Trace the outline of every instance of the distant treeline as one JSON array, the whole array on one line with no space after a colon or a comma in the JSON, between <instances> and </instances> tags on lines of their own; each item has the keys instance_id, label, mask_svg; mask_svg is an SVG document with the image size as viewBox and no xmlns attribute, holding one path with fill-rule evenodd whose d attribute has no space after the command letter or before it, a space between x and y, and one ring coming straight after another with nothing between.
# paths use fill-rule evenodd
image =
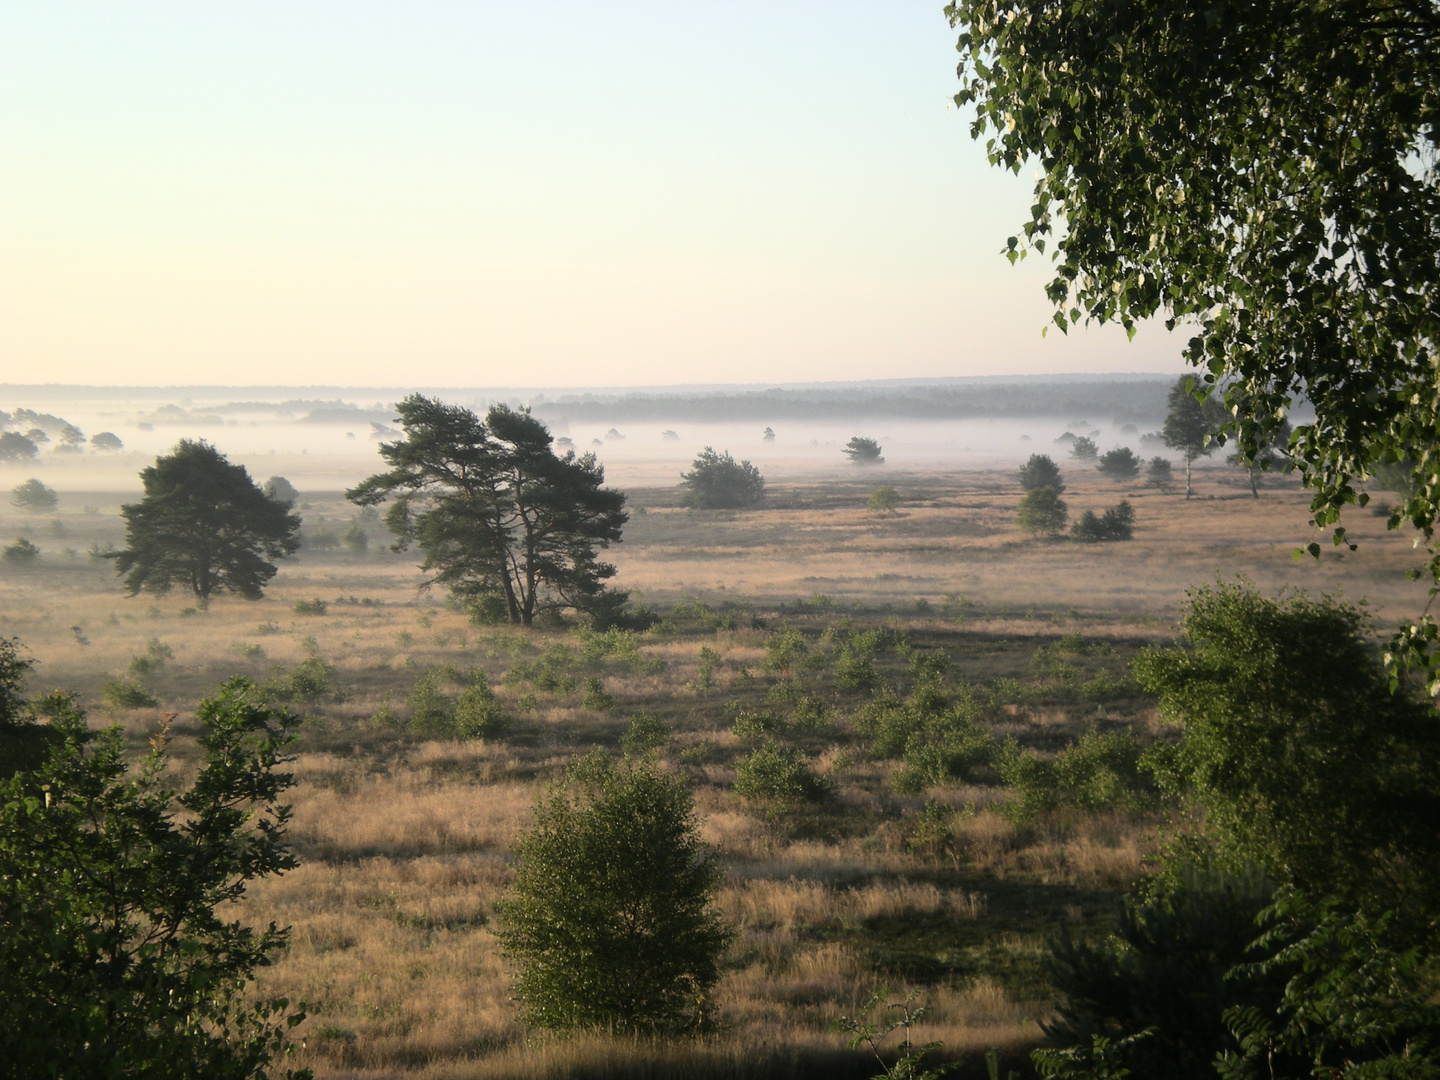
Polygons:
<instances>
[{"instance_id":1,"label":"distant treeline","mask_svg":"<svg viewBox=\"0 0 1440 1080\"><path fill-rule=\"evenodd\" d=\"M790 388L759 391L682 394L583 394L535 402L535 413L548 418L603 422L667 420L701 422L896 418L945 420L952 419L1049 416L1065 421L1077 418L1138 423L1158 423L1166 413L1166 394L1173 381L1170 377L1111 381L995 383L951 385L856 386L840 388Z\"/></svg>"}]
</instances>

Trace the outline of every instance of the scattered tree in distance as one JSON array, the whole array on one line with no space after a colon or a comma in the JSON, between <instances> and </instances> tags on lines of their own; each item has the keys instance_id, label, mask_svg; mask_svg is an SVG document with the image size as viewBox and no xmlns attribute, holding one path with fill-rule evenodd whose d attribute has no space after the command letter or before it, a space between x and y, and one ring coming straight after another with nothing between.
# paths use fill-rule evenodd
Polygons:
<instances>
[{"instance_id":1,"label":"scattered tree in distance","mask_svg":"<svg viewBox=\"0 0 1440 1080\"><path fill-rule=\"evenodd\" d=\"M737 462L728 451L718 454L708 445L693 461L691 472L682 473L682 505L699 509L739 509L757 505L764 496L765 482L758 469L747 460Z\"/></svg>"},{"instance_id":2,"label":"scattered tree in distance","mask_svg":"<svg viewBox=\"0 0 1440 1080\"><path fill-rule=\"evenodd\" d=\"M1128 500L1123 500L1115 506L1107 509L1099 516L1087 509L1071 526L1071 534L1077 541L1090 542L1124 541L1132 539L1135 514L1133 507Z\"/></svg>"},{"instance_id":3,"label":"scattered tree in distance","mask_svg":"<svg viewBox=\"0 0 1440 1080\"><path fill-rule=\"evenodd\" d=\"M1143 461L1127 447L1121 447L1107 452L1099 456L1097 468L1100 473L1109 479L1121 482L1128 482L1138 478Z\"/></svg>"},{"instance_id":4,"label":"scattered tree in distance","mask_svg":"<svg viewBox=\"0 0 1440 1080\"><path fill-rule=\"evenodd\" d=\"M629 594L607 591L604 583L616 573L613 565L597 560L598 551L619 540L627 516L624 493L604 487L604 469L593 453L556 455L549 429L527 411L496 403L482 419L469 409L415 394L395 406L405 438L378 448L391 471L370 476L346 495L363 508L391 501L384 521L397 538L396 551L415 543L425 556L420 568L431 575L425 585L441 584L462 600L497 595L514 624L529 626L541 611L569 606L603 621L618 618Z\"/></svg>"},{"instance_id":5,"label":"scattered tree in distance","mask_svg":"<svg viewBox=\"0 0 1440 1080\"><path fill-rule=\"evenodd\" d=\"M1214 434L1224 418L1213 398L1197 401L1192 391L1195 383L1191 377L1180 377L1170 390L1167 399L1168 412L1162 429L1162 437L1167 445L1181 452L1185 462L1186 499L1193 497L1192 466L1196 458L1213 453L1217 446Z\"/></svg>"},{"instance_id":6,"label":"scattered tree in distance","mask_svg":"<svg viewBox=\"0 0 1440 1080\"><path fill-rule=\"evenodd\" d=\"M887 514L895 514L900 504L900 498L895 488L887 484L878 488L870 494L867 500L867 508L873 512Z\"/></svg>"},{"instance_id":7,"label":"scattered tree in distance","mask_svg":"<svg viewBox=\"0 0 1440 1080\"><path fill-rule=\"evenodd\" d=\"M243 466L231 464L219 450L204 441L181 440L171 454L162 456L140 473L144 494L140 502L121 507L127 530L127 547L104 556L114 559L130 596L145 592L165 594L178 584L204 603L214 594L229 593L256 600L277 571L273 561L294 554L299 546L300 517L288 513L288 507L264 495Z\"/></svg>"},{"instance_id":8,"label":"scattered tree in distance","mask_svg":"<svg viewBox=\"0 0 1440 1080\"><path fill-rule=\"evenodd\" d=\"M1159 488L1163 491L1168 491L1173 483L1173 472L1172 463L1162 456L1156 456L1151 458L1146 469L1146 482L1150 485Z\"/></svg>"},{"instance_id":9,"label":"scattered tree in distance","mask_svg":"<svg viewBox=\"0 0 1440 1080\"><path fill-rule=\"evenodd\" d=\"M284 476L272 476L262 485L262 489L267 497L290 508L294 508L299 502L300 495L297 489Z\"/></svg>"},{"instance_id":10,"label":"scattered tree in distance","mask_svg":"<svg viewBox=\"0 0 1440 1080\"><path fill-rule=\"evenodd\" d=\"M1095 461L1099 455L1099 449L1097 443L1089 437L1080 436L1073 439L1071 443L1070 456L1079 461Z\"/></svg>"},{"instance_id":11,"label":"scattered tree in distance","mask_svg":"<svg viewBox=\"0 0 1440 1080\"><path fill-rule=\"evenodd\" d=\"M1019 468L1021 487L1027 492L1044 487L1052 488L1057 494L1063 493L1065 488L1059 467L1048 455L1032 454L1028 461Z\"/></svg>"},{"instance_id":12,"label":"scattered tree in distance","mask_svg":"<svg viewBox=\"0 0 1440 1080\"><path fill-rule=\"evenodd\" d=\"M871 438L859 436L853 436L841 451L850 459L852 464L859 465L874 465L883 464L885 459L882 455L882 448L878 442Z\"/></svg>"},{"instance_id":13,"label":"scattered tree in distance","mask_svg":"<svg viewBox=\"0 0 1440 1080\"><path fill-rule=\"evenodd\" d=\"M13 489L11 502L15 507L32 512L46 512L54 510L58 504L59 498L55 491L36 478L31 478Z\"/></svg>"},{"instance_id":14,"label":"scattered tree in distance","mask_svg":"<svg viewBox=\"0 0 1440 1080\"><path fill-rule=\"evenodd\" d=\"M34 460L38 454L38 447L35 441L18 432L0 432L0 462L14 462Z\"/></svg>"},{"instance_id":15,"label":"scattered tree in distance","mask_svg":"<svg viewBox=\"0 0 1440 1080\"><path fill-rule=\"evenodd\" d=\"M116 434L107 431L98 433L90 438L90 442L93 448L99 451L113 452L123 449L123 442Z\"/></svg>"}]
</instances>

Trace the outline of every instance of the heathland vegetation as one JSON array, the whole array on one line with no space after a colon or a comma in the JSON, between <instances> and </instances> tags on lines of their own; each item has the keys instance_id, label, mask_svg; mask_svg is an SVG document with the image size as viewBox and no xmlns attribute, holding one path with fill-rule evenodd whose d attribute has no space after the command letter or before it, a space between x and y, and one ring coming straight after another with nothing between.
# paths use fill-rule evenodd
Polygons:
<instances>
[{"instance_id":1,"label":"heathland vegetation","mask_svg":"<svg viewBox=\"0 0 1440 1080\"><path fill-rule=\"evenodd\" d=\"M272 820L271 853L187 899L183 962L164 953L110 985L112 967L47 981L43 962L23 960L47 1003L108 993L144 1017L148 1052L216 1034L228 1015L238 1060L296 1039L287 1067L424 1075L870 1075L877 1067L830 1028L886 987L926 1008L909 1033L970 1073L1028 1071L1031 1048L1080 1046L1142 1071L1183 1043L1196 1062L1226 1051L1241 1063L1296 1035L1308 1009L1340 1010L1362 988L1280 983L1252 919L1274 900L1273 941L1301 966L1321 953L1384 976L1400 1007L1382 1038L1403 1040L1428 1022L1418 973L1404 966L1424 911L1426 842L1395 810L1430 800L1426 708L1391 696L1358 615L1336 601L1264 599L1282 585L1362 581L1386 617L1401 611L1406 544L1374 516L1352 528L1362 550L1297 565L1287 544L1306 497L1290 480L1254 501L1243 472L1199 468L1194 498L1032 461L1024 474L1100 522L1121 495L1134 538L1125 544L1037 543L1016 522L1021 472L928 475L886 470L894 497L876 514L870 477L768 485L766 502L748 511L687 509L685 488L631 489L614 578L659 615L646 629L602 628L577 608L543 604L527 628L461 590L416 592L424 576L381 518L334 493L309 493L290 512L368 535L367 545L301 545L257 599L125 596L104 549L124 528L114 500L65 494L37 530L34 510L6 510L5 527L35 537L36 559L4 570L5 629L26 647L10 654L5 745L13 768L32 769L59 744L55 764L12 780L14 865L40 857L46 810L78 815L82 775L118 827L144 818L152 846L89 854L151 880ZM208 960L206 910L224 926L256 927L250 949ZM209 800L256 816L198 836L184 828ZM1222 584L1182 604L1179 589L1216 569L1248 571L1257 588ZM204 1029L170 1028L154 994L173 984ZM136 893L127 926L168 925L163 894ZM1291 669L1299 705L1267 712L1261 691ZM210 779L216 753L252 785L237 795ZM1331 1051L1376 1046L1374 1032L1342 1032ZM1229 992L1224 973L1243 964L1271 966ZM272 734L215 738L245 715ZM1326 841L1336 815L1353 824L1343 848ZM67 909L66 933L83 929L89 900ZM31 939L4 954L17 960L49 954ZM1360 714L1390 718L1381 727L1350 727Z\"/></svg>"}]
</instances>

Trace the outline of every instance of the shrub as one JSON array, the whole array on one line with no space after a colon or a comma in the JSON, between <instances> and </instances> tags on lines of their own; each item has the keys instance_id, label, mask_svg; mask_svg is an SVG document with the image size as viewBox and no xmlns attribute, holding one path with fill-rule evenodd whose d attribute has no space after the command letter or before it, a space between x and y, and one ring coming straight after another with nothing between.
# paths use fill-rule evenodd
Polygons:
<instances>
[{"instance_id":1,"label":"shrub","mask_svg":"<svg viewBox=\"0 0 1440 1080\"><path fill-rule=\"evenodd\" d=\"M1159 456L1155 456L1149 462L1146 469L1146 482L1152 486L1168 491L1173 483L1173 472L1172 463L1166 458Z\"/></svg>"},{"instance_id":2,"label":"shrub","mask_svg":"<svg viewBox=\"0 0 1440 1080\"><path fill-rule=\"evenodd\" d=\"M335 696L333 685L335 668L317 657L310 657L282 676L268 683L263 689L269 697L282 702L300 702L312 704L323 702Z\"/></svg>"},{"instance_id":3,"label":"shrub","mask_svg":"<svg viewBox=\"0 0 1440 1080\"><path fill-rule=\"evenodd\" d=\"M805 802L823 802L833 794L831 785L813 771L804 755L796 750L783 747L771 738L738 762L734 791L751 801L790 806Z\"/></svg>"},{"instance_id":4,"label":"shrub","mask_svg":"<svg viewBox=\"0 0 1440 1080\"><path fill-rule=\"evenodd\" d=\"M1057 495L1064 492L1065 488L1059 467L1048 455L1033 454L1019 469L1021 487L1028 492L1043 488L1052 488Z\"/></svg>"},{"instance_id":5,"label":"shrub","mask_svg":"<svg viewBox=\"0 0 1440 1080\"><path fill-rule=\"evenodd\" d=\"M154 707L159 706L159 700L141 685L136 682L128 680L110 679L103 684L101 695L102 706L108 710L121 710Z\"/></svg>"},{"instance_id":6,"label":"shrub","mask_svg":"<svg viewBox=\"0 0 1440 1080\"><path fill-rule=\"evenodd\" d=\"M341 543L354 554L361 555L368 551L369 537L360 524L358 520L352 520L348 528L341 536Z\"/></svg>"},{"instance_id":7,"label":"shrub","mask_svg":"<svg viewBox=\"0 0 1440 1080\"><path fill-rule=\"evenodd\" d=\"M728 451L718 454L708 445L694 460L691 472L682 474L681 488L686 489L681 500L682 505L699 509L740 509L758 504L763 497L765 482L758 469L747 460L736 462Z\"/></svg>"},{"instance_id":8,"label":"shrub","mask_svg":"<svg viewBox=\"0 0 1440 1080\"><path fill-rule=\"evenodd\" d=\"M625 1034L682 1033L703 1029L709 1017L708 992L719 979L719 958L731 936L711 907L722 876L721 866L699 838L692 797L680 781L662 775L647 758L633 759L619 768L594 755L572 767L564 781L548 790L536 807L535 824L518 842L515 884L509 897L497 904L502 950L520 969L515 989L527 1024L550 1029L598 1028Z\"/></svg>"},{"instance_id":9,"label":"shrub","mask_svg":"<svg viewBox=\"0 0 1440 1080\"><path fill-rule=\"evenodd\" d=\"M585 679L585 692L582 704L584 708L596 711L607 711L615 707L615 698L605 690L603 685L598 677L590 676Z\"/></svg>"},{"instance_id":10,"label":"shrub","mask_svg":"<svg viewBox=\"0 0 1440 1080\"><path fill-rule=\"evenodd\" d=\"M790 627L774 632L765 641L766 658L762 663L762 669L786 675L805 658L809 649L803 634L796 628Z\"/></svg>"},{"instance_id":11,"label":"shrub","mask_svg":"<svg viewBox=\"0 0 1440 1080\"><path fill-rule=\"evenodd\" d=\"M1075 437L1071 443L1070 456L1078 461L1095 461L1099 454L1099 446L1089 437Z\"/></svg>"},{"instance_id":12,"label":"shrub","mask_svg":"<svg viewBox=\"0 0 1440 1080\"><path fill-rule=\"evenodd\" d=\"M741 711L737 715L732 727L732 732L740 742L750 744L759 744L785 732L786 724L772 712L761 712Z\"/></svg>"},{"instance_id":13,"label":"shrub","mask_svg":"<svg viewBox=\"0 0 1440 1080\"><path fill-rule=\"evenodd\" d=\"M12 489L12 506L31 512L48 512L54 510L59 500L58 494L52 489L36 478L32 478Z\"/></svg>"},{"instance_id":14,"label":"shrub","mask_svg":"<svg viewBox=\"0 0 1440 1080\"><path fill-rule=\"evenodd\" d=\"M1107 452L1099 456L1097 468L1100 473L1109 479L1125 482L1133 480L1139 475L1142 462L1128 447L1122 447Z\"/></svg>"},{"instance_id":15,"label":"shrub","mask_svg":"<svg viewBox=\"0 0 1440 1080\"><path fill-rule=\"evenodd\" d=\"M18 538L16 542L6 547L0 552L0 556L4 561L13 565L27 565L36 562L40 555L40 549L26 538Z\"/></svg>"},{"instance_id":16,"label":"shrub","mask_svg":"<svg viewBox=\"0 0 1440 1080\"><path fill-rule=\"evenodd\" d=\"M668 745L671 737L670 729L651 713L642 712L633 717L622 737L621 743L624 754L631 756L637 756L657 751Z\"/></svg>"},{"instance_id":17,"label":"shrub","mask_svg":"<svg viewBox=\"0 0 1440 1080\"><path fill-rule=\"evenodd\" d=\"M250 884L296 866L284 842L290 810L278 798L293 781L282 767L297 718L259 706L248 682L233 680L199 706L201 763L192 784L176 783L186 772L171 769L164 729L143 761L131 767L123 729L89 730L84 716L61 694L46 709L63 741L40 770L0 783L0 982L3 992L0 1067L7 1076L92 1077L142 1076L156 1080L253 1080L309 1075L275 1068L275 1058L286 1053L285 1029L303 1019L284 999L256 1000L247 984L286 942L285 929L255 930L238 922L234 905ZM43 801L36 797L42 780L48 789Z\"/></svg>"},{"instance_id":18,"label":"shrub","mask_svg":"<svg viewBox=\"0 0 1440 1080\"><path fill-rule=\"evenodd\" d=\"M470 684L458 697L455 703L453 715L453 726L455 734L462 739L499 739L509 732L510 722L484 675L478 670L470 674Z\"/></svg>"},{"instance_id":19,"label":"shrub","mask_svg":"<svg viewBox=\"0 0 1440 1080\"><path fill-rule=\"evenodd\" d=\"M899 495L892 485L883 485L871 493L867 499L867 508L872 512L890 514L895 513L900 503Z\"/></svg>"},{"instance_id":20,"label":"shrub","mask_svg":"<svg viewBox=\"0 0 1440 1080\"><path fill-rule=\"evenodd\" d=\"M1071 534L1077 541L1088 542L1126 541L1133 538L1133 525L1135 517L1133 506L1125 499L1118 504L1106 510L1099 516L1088 510L1071 526Z\"/></svg>"},{"instance_id":21,"label":"shrub","mask_svg":"<svg viewBox=\"0 0 1440 1080\"><path fill-rule=\"evenodd\" d=\"M1018 505L1016 521L1021 528L1035 535L1053 538L1064 530L1068 517L1068 508L1055 489L1050 487L1040 487L1027 492Z\"/></svg>"},{"instance_id":22,"label":"shrub","mask_svg":"<svg viewBox=\"0 0 1440 1080\"><path fill-rule=\"evenodd\" d=\"M853 436L841 451L850 459L852 464L861 465L874 465L883 464L882 448L876 440L867 437Z\"/></svg>"},{"instance_id":23,"label":"shrub","mask_svg":"<svg viewBox=\"0 0 1440 1080\"><path fill-rule=\"evenodd\" d=\"M133 677L143 679L155 674L163 669L167 661L174 658L173 648L153 637L148 640L146 652L131 659L128 670Z\"/></svg>"},{"instance_id":24,"label":"shrub","mask_svg":"<svg viewBox=\"0 0 1440 1080\"><path fill-rule=\"evenodd\" d=\"M1010 792L1003 811L1014 821L1027 821L1065 806L1092 811L1117 811L1137 813L1154 804L1149 765L1142 758L1141 750L1130 733L1103 733L1091 731L1047 761L1032 751L1023 751L1012 737L1005 743L995 761L995 767Z\"/></svg>"},{"instance_id":25,"label":"shrub","mask_svg":"<svg viewBox=\"0 0 1440 1080\"><path fill-rule=\"evenodd\" d=\"M875 670L872 655L861 647L848 643L837 650L835 667L836 683L841 690L849 692L860 692L872 690L878 685L879 678Z\"/></svg>"},{"instance_id":26,"label":"shrub","mask_svg":"<svg viewBox=\"0 0 1440 1080\"><path fill-rule=\"evenodd\" d=\"M322 616L328 613L328 602L318 599L296 601L292 609L295 614L306 616Z\"/></svg>"}]
</instances>

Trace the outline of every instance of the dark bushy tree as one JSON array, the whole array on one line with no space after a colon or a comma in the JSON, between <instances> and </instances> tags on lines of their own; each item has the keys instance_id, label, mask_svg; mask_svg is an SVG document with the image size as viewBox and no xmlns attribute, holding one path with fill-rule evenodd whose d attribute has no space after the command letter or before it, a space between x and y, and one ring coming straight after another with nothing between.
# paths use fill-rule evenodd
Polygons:
<instances>
[{"instance_id":1,"label":"dark bushy tree","mask_svg":"<svg viewBox=\"0 0 1440 1080\"><path fill-rule=\"evenodd\" d=\"M728 451L718 454L708 445L693 461L691 472L681 474L683 487L682 505L699 509L739 509L757 505L764 497L765 481L758 469L747 460L737 462Z\"/></svg>"},{"instance_id":2,"label":"dark bushy tree","mask_svg":"<svg viewBox=\"0 0 1440 1080\"><path fill-rule=\"evenodd\" d=\"M55 491L36 478L31 478L13 489L11 502L15 507L34 512L46 512L54 510L58 504L59 498Z\"/></svg>"},{"instance_id":3,"label":"dark bushy tree","mask_svg":"<svg viewBox=\"0 0 1440 1080\"><path fill-rule=\"evenodd\" d=\"M1124 541L1132 539L1135 514L1133 507L1128 500L1122 500L1119 504L1105 510L1100 516L1087 509L1071 527L1071 534L1077 540L1084 542Z\"/></svg>"},{"instance_id":4,"label":"dark bushy tree","mask_svg":"<svg viewBox=\"0 0 1440 1080\"><path fill-rule=\"evenodd\" d=\"M538 804L535 825L521 838L512 896L498 905L502 949L519 967L517 991L528 1024L551 1029L596 1028L636 1034L695 1031L707 1021L706 994L719 978L718 959L730 936L711 907L722 873L712 853L699 841L691 796L680 780L662 775L650 758L632 759L620 767L593 755L571 769L565 782L551 789Z\"/></svg>"},{"instance_id":5,"label":"dark bushy tree","mask_svg":"<svg viewBox=\"0 0 1440 1080\"><path fill-rule=\"evenodd\" d=\"M1074 439L1071 443L1070 456L1078 461L1093 461L1097 459L1099 454L1098 444L1091 438L1082 436Z\"/></svg>"},{"instance_id":6,"label":"dark bushy tree","mask_svg":"<svg viewBox=\"0 0 1440 1080\"><path fill-rule=\"evenodd\" d=\"M299 503L299 492L288 479L282 476L271 476L262 486L265 495L275 501L284 504L290 509Z\"/></svg>"},{"instance_id":7,"label":"dark bushy tree","mask_svg":"<svg viewBox=\"0 0 1440 1080\"><path fill-rule=\"evenodd\" d=\"M562 606L614 615L610 609L624 602L624 594L604 589L616 568L597 559L597 550L619 541L627 517L624 493L604 487L604 468L593 455L555 454L548 428L527 411L492 405L483 421L470 410L414 394L395 407L406 438L380 446L380 453L392 470L369 477L346 495L362 507L393 500L385 519L401 551L413 542L425 556L420 568L431 575L426 584L441 584L461 598L501 595L512 623L530 625L540 610Z\"/></svg>"},{"instance_id":8,"label":"dark bushy tree","mask_svg":"<svg viewBox=\"0 0 1440 1080\"><path fill-rule=\"evenodd\" d=\"M1063 493L1065 488L1059 467L1048 455L1033 454L1026 463L1021 466L1019 471L1021 486L1027 492L1046 487L1053 489L1057 495Z\"/></svg>"},{"instance_id":9,"label":"dark bushy tree","mask_svg":"<svg viewBox=\"0 0 1440 1080\"><path fill-rule=\"evenodd\" d=\"M874 439L867 437L853 436L841 451L850 459L852 464L861 465L875 465L884 463L881 445Z\"/></svg>"},{"instance_id":10,"label":"dark bushy tree","mask_svg":"<svg viewBox=\"0 0 1440 1080\"><path fill-rule=\"evenodd\" d=\"M1194 393L1195 379L1182 376L1170 389L1167 399L1167 414L1162 430L1162 436L1166 444L1183 455L1186 469L1186 499L1192 498L1192 465L1197 458L1211 454L1219 445L1214 436L1224 419L1214 398L1196 399Z\"/></svg>"},{"instance_id":11,"label":"dark bushy tree","mask_svg":"<svg viewBox=\"0 0 1440 1080\"><path fill-rule=\"evenodd\" d=\"M127 526L127 548L105 555L116 560L117 572L125 576L125 588L132 597L142 591L163 594L179 584L204 602L213 594L230 593L257 600L277 570L271 561L298 551L300 518L288 512L288 506L272 500L255 484L243 466L231 464L216 448L203 441L182 440L171 454L160 457L140 474L145 493L140 502L121 507Z\"/></svg>"},{"instance_id":12,"label":"dark bushy tree","mask_svg":"<svg viewBox=\"0 0 1440 1080\"><path fill-rule=\"evenodd\" d=\"M1103 453L1098 459L1097 468L1100 473L1109 479L1124 482L1132 481L1139 476L1142 461L1127 446Z\"/></svg>"},{"instance_id":13,"label":"dark bushy tree","mask_svg":"<svg viewBox=\"0 0 1440 1080\"><path fill-rule=\"evenodd\" d=\"M259 933L234 919L230 905L244 897L248 883L296 866L283 840L290 810L278 801L292 779L280 770L298 718L259 705L249 684L236 679L200 706L202 765L190 786L177 791L169 768L168 733L162 730L144 761L130 767L121 728L93 732L68 698L58 694L44 703L53 729L64 739L43 765L0 783L0 1002L0 1078L141 1076L177 1080L200 1076L234 1080L274 1077L273 1060L285 1050L285 1030L304 1018L284 1000L248 1001L245 986L287 938L274 924Z\"/></svg>"},{"instance_id":14,"label":"dark bushy tree","mask_svg":"<svg viewBox=\"0 0 1440 1080\"><path fill-rule=\"evenodd\" d=\"M1155 456L1149 461L1146 471L1146 482L1167 492L1173 483L1173 467L1169 460L1161 456Z\"/></svg>"},{"instance_id":15,"label":"dark bushy tree","mask_svg":"<svg viewBox=\"0 0 1440 1080\"><path fill-rule=\"evenodd\" d=\"M123 449L123 442L114 432L101 432L91 437L90 442L95 449L101 451L118 451Z\"/></svg>"}]
</instances>

